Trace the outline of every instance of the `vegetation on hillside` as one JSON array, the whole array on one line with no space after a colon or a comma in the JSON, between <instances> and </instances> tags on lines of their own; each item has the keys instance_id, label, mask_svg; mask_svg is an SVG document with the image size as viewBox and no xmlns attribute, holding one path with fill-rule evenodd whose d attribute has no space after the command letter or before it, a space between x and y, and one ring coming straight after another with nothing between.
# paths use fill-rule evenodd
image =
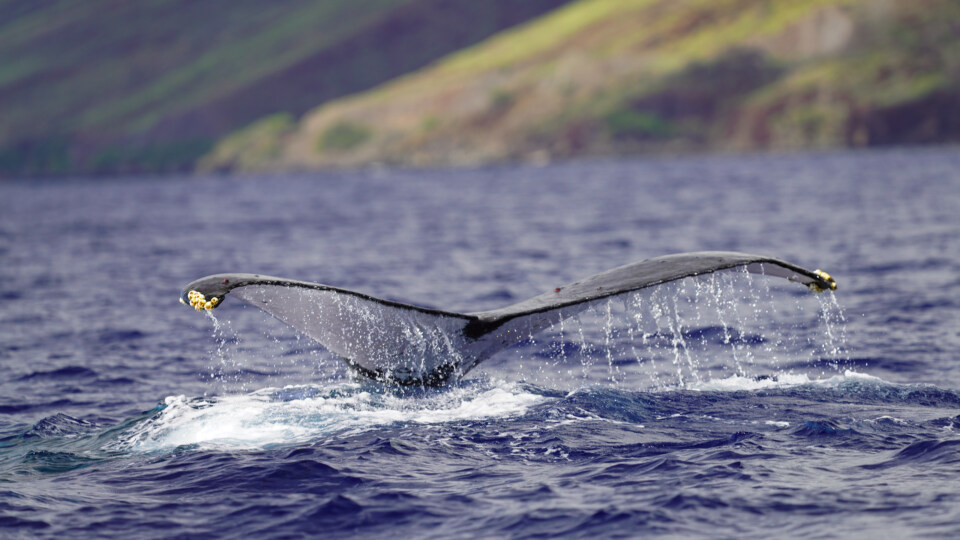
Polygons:
<instances>
[{"instance_id":1,"label":"vegetation on hillside","mask_svg":"<svg viewBox=\"0 0 960 540\"><path fill-rule=\"evenodd\" d=\"M282 114L256 127L277 136L278 118L293 118L328 100L369 88L567 2L563 0L321 0L204 0L107 1L0 0L0 175L186 171L223 136L266 116ZM274 157L273 142L254 152L257 159Z\"/></svg>"},{"instance_id":2,"label":"vegetation on hillside","mask_svg":"<svg viewBox=\"0 0 960 540\"><path fill-rule=\"evenodd\" d=\"M960 3L946 0L579 0L420 70L363 93L326 103L283 131L276 149L260 160L243 160L241 140L267 136L253 128L221 144L205 163L208 168L265 169L291 167L351 166L375 162L410 165L473 164L495 161L538 160L582 155L907 144L960 141Z\"/></svg>"}]
</instances>

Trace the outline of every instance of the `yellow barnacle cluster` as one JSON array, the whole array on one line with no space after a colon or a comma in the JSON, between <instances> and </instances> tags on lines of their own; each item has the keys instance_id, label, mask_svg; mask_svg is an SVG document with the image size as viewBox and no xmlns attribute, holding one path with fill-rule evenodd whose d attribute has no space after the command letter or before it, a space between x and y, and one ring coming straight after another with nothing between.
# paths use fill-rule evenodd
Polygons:
<instances>
[{"instance_id":1,"label":"yellow barnacle cluster","mask_svg":"<svg viewBox=\"0 0 960 540\"><path fill-rule=\"evenodd\" d=\"M197 311L210 310L216 307L219 301L216 297L207 300L203 294L195 290L190 290L187 294L190 306L194 307Z\"/></svg>"},{"instance_id":2,"label":"yellow barnacle cluster","mask_svg":"<svg viewBox=\"0 0 960 540\"><path fill-rule=\"evenodd\" d=\"M837 290L837 282L826 272L818 269L812 272L822 279L826 283L830 290ZM808 288L815 293L822 293L825 289L817 282L812 282L808 284Z\"/></svg>"}]
</instances>

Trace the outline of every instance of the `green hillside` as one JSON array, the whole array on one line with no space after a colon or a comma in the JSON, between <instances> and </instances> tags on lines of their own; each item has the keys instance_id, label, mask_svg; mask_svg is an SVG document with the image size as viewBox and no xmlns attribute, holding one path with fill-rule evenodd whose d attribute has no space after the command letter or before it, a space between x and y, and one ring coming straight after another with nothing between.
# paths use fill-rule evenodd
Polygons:
<instances>
[{"instance_id":1,"label":"green hillside","mask_svg":"<svg viewBox=\"0 0 960 540\"><path fill-rule=\"evenodd\" d=\"M201 162L205 168L269 169L359 165L373 162L412 165L480 164L493 161L542 160L574 156L717 150L783 149L930 143L960 140L960 3L950 0L579 0L413 73L368 91L323 104L298 122L274 117L232 134Z\"/></svg>"},{"instance_id":2,"label":"green hillside","mask_svg":"<svg viewBox=\"0 0 960 540\"><path fill-rule=\"evenodd\" d=\"M567 0L363 0L302 0L139 0L135 2L23 0L0 0L0 174L9 175L171 171L188 169L223 135L269 114L287 114L291 119L327 100L369 88L564 3Z\"/></svg>"}]
</instances>

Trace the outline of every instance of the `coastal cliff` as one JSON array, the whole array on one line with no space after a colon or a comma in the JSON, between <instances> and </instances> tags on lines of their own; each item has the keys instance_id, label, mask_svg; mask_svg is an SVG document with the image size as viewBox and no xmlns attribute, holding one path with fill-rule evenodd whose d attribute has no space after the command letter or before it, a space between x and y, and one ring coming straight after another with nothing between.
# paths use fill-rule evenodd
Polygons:
<instances>
[{"instance_id":1,"label":"coastal cliff","mask_svg":"<svg viewBox=\"0 0 960 540\"><path fill-rule=\"evenodd\" d=\"M960 141L960 4L946 0L899 1L885 0L689 0L580 0L371 90L325 103L298 119L266 118L228 136L200 162L201 170L267 170L357 166L374 163L408 166L476 165L495 162L542 161L575 157L711 151L747 151L938 143Z\"/></svg>"}]
</instances>

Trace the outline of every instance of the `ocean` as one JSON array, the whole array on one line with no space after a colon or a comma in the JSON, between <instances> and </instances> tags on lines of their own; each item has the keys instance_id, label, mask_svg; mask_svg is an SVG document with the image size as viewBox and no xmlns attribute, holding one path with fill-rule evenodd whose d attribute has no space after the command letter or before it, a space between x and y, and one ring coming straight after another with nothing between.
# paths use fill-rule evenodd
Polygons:
<instances>
[{"instance_id":1,"label":"ocean","mask_svg":"<svg viewBox=\"0 0 960 540\"><path fill-rule=\"evenodd\" d=\"M463 169L337 171L272 175L37 180L0 182L0 537L55 537L220 538L606 538L639 537L742 538L951 538L960 530L960 152L944 147L847 152L597 160ZM355 377L339 358L260 311L230 297L213 312L199 313L178 304L180 287L199 277L220 272L251 272L322 283L392 300L461 313L500 308L616 266L665 254L701 250L756 252L831 273L840 287L818 295L785 280L732 270L686 279L593 304L591 309L499 353L447 388L400 387Z\"/></svg>"}]
</instances>

